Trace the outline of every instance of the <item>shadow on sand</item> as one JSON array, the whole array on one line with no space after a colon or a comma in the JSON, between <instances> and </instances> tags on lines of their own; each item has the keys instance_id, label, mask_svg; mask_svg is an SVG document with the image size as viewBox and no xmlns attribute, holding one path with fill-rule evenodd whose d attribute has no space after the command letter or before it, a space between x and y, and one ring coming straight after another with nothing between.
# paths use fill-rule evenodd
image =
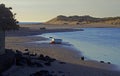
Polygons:
<instances>
[{"instance_id":1,"label":"shadow on sand","mask_svg":"<svg viewBox=\"0 0 120 76\"><path fill-rule=\"evenodd\" d=\"M1 76L120 76L120 72L115 71L111 71L102 69L87 67L82 65L73 64L65 62L59 61L61 60L57 60L54 58L52 58L48 56L44 56L43 54L38 55L35 53L36 54L31 54L28 52L28 48L27 50L26 48L24 53L20 51L16 50L15 54L12 50L6 50L6 54L2 56L0 56L0 71L2 71L3 72ZM11 68L8 69L9 66L10 68L10 65L11 65L13 66ZM9 70L4 71L6 70L5 69L7 69ZM12 65L13 63L15 64L13 65ZM84 62L84 59L83 60Z\"/></svg>"}]
</instances>

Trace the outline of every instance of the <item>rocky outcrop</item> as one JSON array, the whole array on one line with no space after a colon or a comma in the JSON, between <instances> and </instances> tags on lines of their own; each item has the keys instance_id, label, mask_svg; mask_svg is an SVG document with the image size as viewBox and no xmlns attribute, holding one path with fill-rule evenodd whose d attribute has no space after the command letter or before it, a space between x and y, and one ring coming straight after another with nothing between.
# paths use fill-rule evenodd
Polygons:
<instances>
[{"instance_id":1,"label":"rocky outcrop","mask_svg":"<svg viewBox=\"0 0 120 76\"><path fill-rule=\"evenodd\" d=\"M62 24L67 25L77 25L84 24L97 23L105 23L109 24L120 25L120 17L114 17L102 18L98 18L92 17L88 15L82 16L67 16L69 17L61 15L59 16L57 16L57 17L50 20L45 23L46 24L57 24L62 25L60 24L64 25Z\"/></svg>"},{"instance_id":2,"label":"rocky outcrop","mask_svg":"<svg viewBox=\"0 0 120 76\"><path fill-rule=\"evenodd\" d=\"M2 73L2 72L7 70L8 69L14 64L15 60L15 54L13 50L11 49L5 49L5 54L1 55L0 56L0 73ZM0 76L1 76L1 75L0 74Z\"/></svg>"}]
</instances>

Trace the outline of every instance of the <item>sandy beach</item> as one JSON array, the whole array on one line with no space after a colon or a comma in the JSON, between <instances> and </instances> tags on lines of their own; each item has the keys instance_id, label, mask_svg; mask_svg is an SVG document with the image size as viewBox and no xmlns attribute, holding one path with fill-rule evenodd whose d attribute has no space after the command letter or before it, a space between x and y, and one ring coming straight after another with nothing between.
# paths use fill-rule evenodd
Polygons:
<instances>
[{"instance_id":1,"label":"sandy beach","mask_svg":"<svg viewBox=\"0 0 120 76\"><path fill-rule=\"evenodd\" d=\"M115 69L117 66L111 64L103 63L98 62L100 61L86 60L81 60L82 55L81 55L79 51L78 51L70 45L58 44L41 43L37 44L35 43L31 43L29 42L39 41L43 41L48 39L40 36L38 37L33 35L39 35L45 33L60 32L79 31L79 29L74 29L79 27L71 26L73 27L66 26L62 26L58 25L56 28L56 25L24 25L20 25L22 28L21 27L19 31L16 31L6 32L6 48L16 50L24 51L24 49L30 49L28 50L32 53L42 54L46 56L46 55L52 57L50 58L55 58L57 61L51 64L53 65L49 67L39 68L35 67L33 68L26 66L27 67L22 67L14 66L10 69L4 73L5 75L10 76L29 76L31 72L32 73L33 73L42 69L46 69L50 71L55 71L56 76L120 76L120 71L119 71ZM59 62L64 62L67 64L59 64ZM64 75L60 73L57 72L60 71L64 72ZM44 27L47 29L39 29L42 28ZM24 73L24 75L22 75L20 74ZM18 73L19 75L17 75ZM15 70L16 69L18 70ZM16 72L13 72L14 71Z\"/></svg>"}]
</instances>

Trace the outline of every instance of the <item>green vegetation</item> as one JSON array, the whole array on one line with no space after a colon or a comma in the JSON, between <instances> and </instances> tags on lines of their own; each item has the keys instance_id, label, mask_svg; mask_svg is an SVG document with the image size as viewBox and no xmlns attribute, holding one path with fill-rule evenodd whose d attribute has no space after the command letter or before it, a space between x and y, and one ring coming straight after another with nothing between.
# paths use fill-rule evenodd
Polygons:
<instances>
[{"instance_id":1,"label":"green vegetation","mask_svg":"<svg viewBox=\"0 0 120 76\"><path fill-rule=\"evenodd\" d=\"M13 8L9 7L10 8L5 7L5 5L4 4L0 4L0 30L6 31L7 30L15 30L19 28L20 27L16 24L19 22L15 19L15 15L17 14L13 14L10 10Z\"/></svg>"},{"instance_id":2,"label":"green vegetation","mask_svg":"<svg viewBox=\"0 0 120 76\"><path fill-rule=\"evenodd\" d=\"M71 24L75 25L84 24L97 23L103 23L110 24L119 25L120 23L120 17L114 17L102 18L98 18L92 17L88 15L82 16L67 16L69 17L61 15L59 16L58 16L55 18L45 23L50 24Z\"/></svg>"},{"instance_id":3,"label":"green vegetation","mask_svg":"<svg viewBox=\"0 0 120 76\"><path fill-rule=\"evenodd\" d=\"M0 4L0 55L5 53L5 31L12 30L17 30L19 27L20 26L16 24L19 22L15 19L15 15L17 14L13 14L10 10L13 8L9 7L10 8L5 7L5 4Z\"/></svg>"}]
</instances>

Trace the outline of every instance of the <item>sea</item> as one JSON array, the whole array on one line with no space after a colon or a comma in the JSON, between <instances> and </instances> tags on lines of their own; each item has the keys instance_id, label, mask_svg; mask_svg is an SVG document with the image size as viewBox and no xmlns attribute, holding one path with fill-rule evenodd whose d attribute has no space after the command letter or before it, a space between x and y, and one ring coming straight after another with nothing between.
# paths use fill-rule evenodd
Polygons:
<instances>
[{"instance_id":1,"label":"sea","mask_svg":"<svg viewBox=\"0 0 120 76\"><path fill-rule=\"evenodd\" d=\"M120 66L120 28L84 28L83 27L84 31L66 32L52 33L48 33L41 35L44 37L48 38L52 36L52 37L57 38L63 39L63 42L67 42L68 44L72 44L74 48L75 48L81 52L82 54L83 55L88 59L94 60L107 62L111 62L113 64Z\"/></svg>"},{"instance_id":2,"label":"sea","mask_svg":"<svg viewBox=\"0 0 120 76\"><path fill-rule=\"evenodd\" d=\"M24 24L39 24L43 22L20 22L18 23L19 25Z\"/></svg>"}]
</instances>

